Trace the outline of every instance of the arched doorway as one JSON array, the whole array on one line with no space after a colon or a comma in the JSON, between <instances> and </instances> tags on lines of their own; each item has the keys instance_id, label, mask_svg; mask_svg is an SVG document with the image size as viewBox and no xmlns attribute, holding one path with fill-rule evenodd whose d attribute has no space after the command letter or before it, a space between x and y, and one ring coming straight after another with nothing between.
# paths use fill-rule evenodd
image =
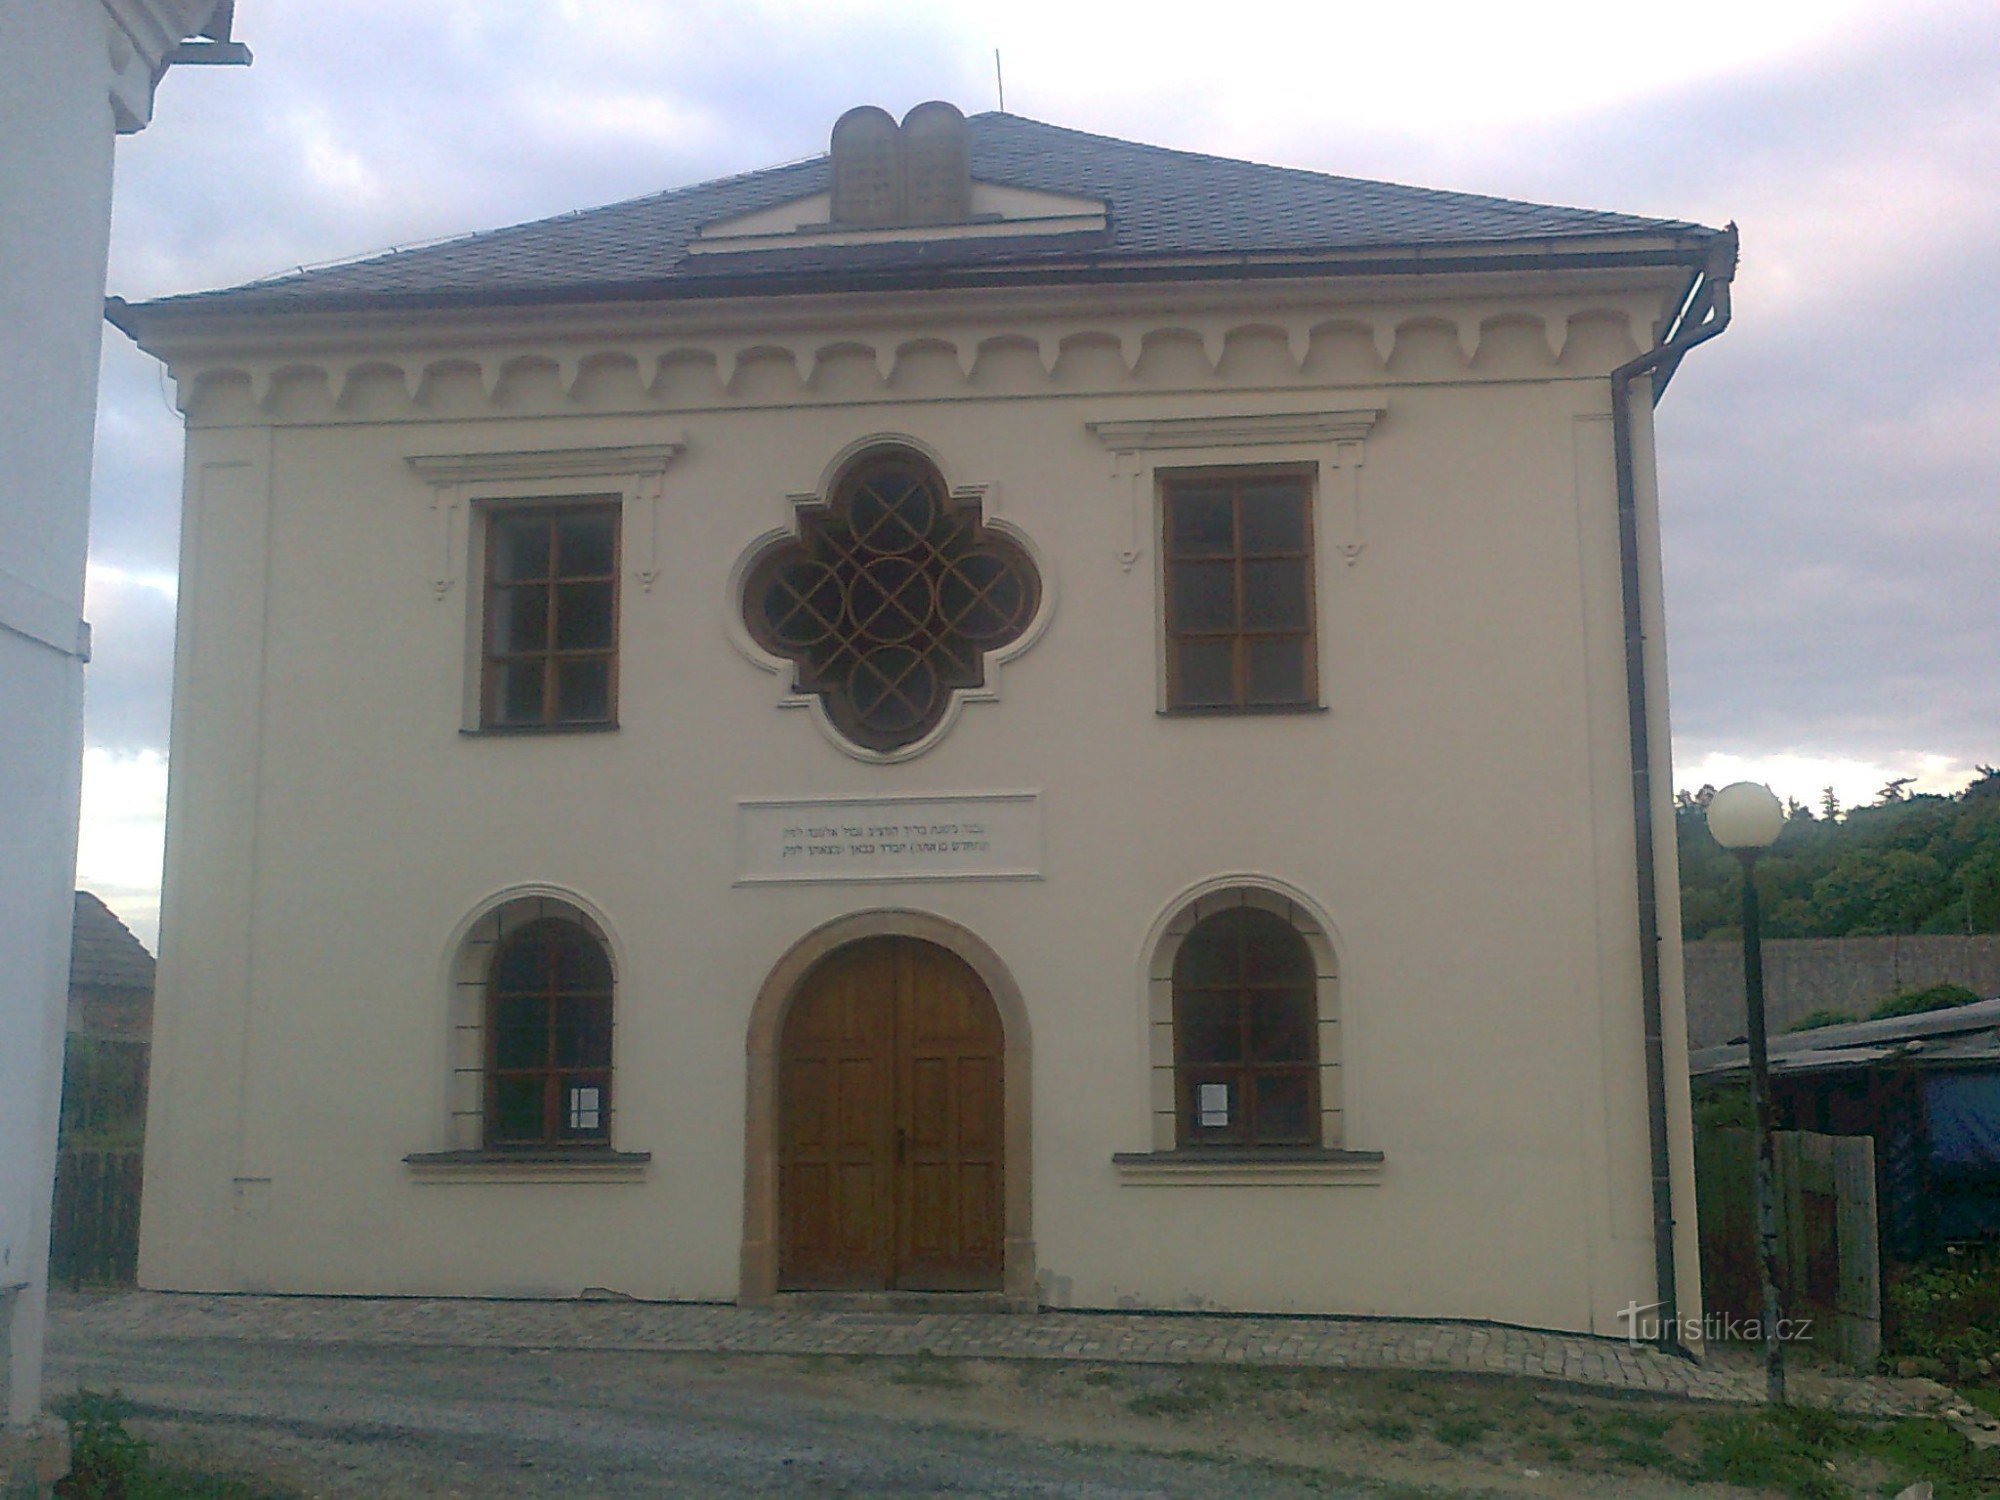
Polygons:
<instances>
[{"instance_id":1,"label":"arched doorway","mask_svg":"<svg viewBox=\"0 0 2000 1500\"><path fill-rule=\"evenodd\" d=\"M803 978L784 1019L777 1049L778 1288L782 1290L999 1291L1003 1286L1006 1232L1006 1040L1000 1014L986 984L965 960L942 946L908 935L881 935L850 942L825 955Z\"/></svg>"}]
</instances>

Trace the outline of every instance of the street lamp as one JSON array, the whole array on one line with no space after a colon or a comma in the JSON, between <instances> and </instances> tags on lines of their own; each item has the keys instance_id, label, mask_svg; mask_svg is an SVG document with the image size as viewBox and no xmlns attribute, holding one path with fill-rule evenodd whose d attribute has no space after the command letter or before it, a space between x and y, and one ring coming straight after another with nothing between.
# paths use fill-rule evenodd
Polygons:
<instances>
[{"instance_id":1,"label":"street lamp","mask_svg":"<svg viewBox=\"0 0 2000 1500\"><path fill-rule=\"evenodd\" d=\"M1774 843L1784 828L1785 812L1775 795L1764 785L1741 781L1716 792L1705 810L1709 829L1719 844L1737 857L1742 866L1742 921L1748 1045L1756 1148L1755 1193L1759 1241L1763 1323L1768 1399L1777 1406L1785 1403L1785 1374L1779 1337L1778 1240L1772 1112L1761 950L1761 919L1753 868L1756 858Z\"/></svg>"}]
</instances>

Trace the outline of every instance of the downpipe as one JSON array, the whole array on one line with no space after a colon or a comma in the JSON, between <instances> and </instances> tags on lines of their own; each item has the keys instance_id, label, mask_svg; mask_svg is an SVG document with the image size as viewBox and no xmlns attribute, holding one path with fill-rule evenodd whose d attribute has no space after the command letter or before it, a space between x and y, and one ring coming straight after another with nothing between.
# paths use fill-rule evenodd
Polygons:
<instances>
[{"instance_id":1,"label":"downpipe","mask_svg":"<svg viewBox=\"0 0 2000 1500\"><path fill-rule=\"evenodd\" d=\"M1663 338L1653 349L1614 370L1610 377L1632 786L1655 1265L1660 1318L1657 1343L1668 1352L1690 1355L1680 1336L1666 1083L1659 915L1642 586L1630 402L1636 381L1652 376L1651 402L1656 406L1684 355L1727 329L1731 316L1730 290L1738 259L1738 233L1732 222L1710 248L1698 278Z\"/></svg>"}]
</instances>

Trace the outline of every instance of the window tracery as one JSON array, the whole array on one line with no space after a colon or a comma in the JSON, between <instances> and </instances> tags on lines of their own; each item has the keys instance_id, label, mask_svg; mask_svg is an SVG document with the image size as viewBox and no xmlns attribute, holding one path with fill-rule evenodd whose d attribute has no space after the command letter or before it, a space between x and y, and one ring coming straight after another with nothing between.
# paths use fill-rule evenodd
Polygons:
<instances>
[{"instance_id":1,"label":"window tracery","mask_svg":"<svg viewBox=\"0 0 2000 1500\"><path fill-rule=\"evenodd\" d=\"M802 517L798 536L774 548L754 565L744 587L745 622L759 647L793 661L796 689L819 695L836 730L858 746L885 754L917 743L943 722L955 692L984 686L987 654L1020 639L1035 616L1042 586L1033 562L1019 545L985 525L978 503L953 497L933 464L907 449L888 449L866 455L840 479L827 506Z\"/></svg>"}]
</instances>

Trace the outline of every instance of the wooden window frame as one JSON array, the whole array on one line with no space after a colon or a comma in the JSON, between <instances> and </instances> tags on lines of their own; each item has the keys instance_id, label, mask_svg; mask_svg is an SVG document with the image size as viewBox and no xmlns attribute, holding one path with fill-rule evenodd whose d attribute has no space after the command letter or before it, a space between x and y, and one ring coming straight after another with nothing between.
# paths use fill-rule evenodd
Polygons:
<instances>
[{"instance_id":1,"label":"wooden window frame","mask_svg":"<svg viewBox=\"0 0 2000 1500\"><path fill-rule=\"evenodd\" d=\"M484 1030L481 1135L482 1150L496 1154L538 1153L595 1154L611 1150L616 1011L616 982L610 954L602 941L582 923L557 915L544 915L509 933L495 947L488 965L483 1014ZM543 960L545 984L540 990L508 992L505 999L538 1001L542 1008L543 1060L533 1066L502 1068L499 1057L500 1031L496 1016L498 967L515 947L555 928L563 929L596 950L611 980L604 989L562 990L548 971L550 957ZM581 1001L601 1004L606 1034L606 1060L600 1064L563 1064L559 1059L557 1039L563 1005ZM534 1079L540 1094L541 1129L534 1137L502 1138L496 1134L498 1088L504 1079ZM566 1090L571 1083L599 1088L598 1126L586 1135L565 1127Z\"/></svg>"},{"instance_id":2,"label":"wooden window frame","mask_svg":"<svg viewBox=\"0 0 2000 1500\"><path fill-rule=\"evenodd\" d=\"M571 733L610 730L618 726L623 546L623 498L615 494L574 497L523 499L482 502L481 657L478 728L485 734ZM504 590L538 581L498 578L498 548L508 526L542 520L550 529L548 574L540 582L549 592L542 650L501 653L495 650L497 603ZM606 647L558 648L560 584L603 583L610 584L610 642ZM609 573L563 576L555 538L560 522L594 514L604 515L612 527ZM598 659L607 662L606 707L601 718L560 718L558 672L562 663ZM510 723L501 715L502 666L539 660L542 667L542 712L537 719Z\"/></svg>"},{"instance_id":3,"label":"wooden window frame","mask_svg":"<svg viewBox=\"0 0 2000 1500\"><path fill-rule=\"evenodd\" d=\"M1162 582L1162 620L1165 666L1165 714L1179 716L1248 715L1314 712L1319 710L1316 513L1316 466L1296 463L1157 470ZM1303 550L1245 552L1242 537L1241 490L1247 486L1294 480L1300 489ZM1242 623L1245 563L1297 560L1303 569L1305 617L1303 627L1257 627ZM1213 563L1226 559L1233 564L1236 619L1229 629L1186 630L1175 627L1177 571L1181 565L1194 562ZM1228 486L1231 491L1232 550L1227 554L1179 555L1175 549L1174 511L1177 491L1198 487ZM1256 638L1300 638L1303 650L1299 698L1268 703L1250 702L1248 643ZM1231 701L1226 703L1184 703L1180 643L1203 639L1231 642Z\"/></svg>"},{"instance_id":4,"label":"wooden window frame","mask_svg":"<svg viewBox=\"0 0 2000 1500\"><path fill-rule=\"evenodd\" d=\"M1322 1146L1319 984L1316 961L1307 938L1282 916L1247 904L1210 913L1195 924L1177 946L1172 979L1176 1145L1179 1150L1291 1151ZM1292 982L1255 982L1250 977L1240 937L1233 981L1195 986L1183 982L1183 968L1205 925L1239 918L1238 913L1257 913L1249 921L1270 923L1273 935L1282 930L1287 942L1296 945L1301 974ZM1210 994L1234 992L1238 1042L1236 1062L1213 1062L1190 1058L1189 998L1196 989ZM1270 1077L1298 1077L1306 1084L1305 1131L1292 1136L1259 1135L1255 1102L1258 1081ZM1260 1062L1255 1059L1252 1034L1258 1004L1295 1005L1301 1013L1294 1018L1310 1041L1306 1058L1290 1062ZM1232 1089L1232 1118L1227 1126L1204 1128L1197 1124L1201 1084L1223 1082Z\"/></svg>"}]
</instances>

